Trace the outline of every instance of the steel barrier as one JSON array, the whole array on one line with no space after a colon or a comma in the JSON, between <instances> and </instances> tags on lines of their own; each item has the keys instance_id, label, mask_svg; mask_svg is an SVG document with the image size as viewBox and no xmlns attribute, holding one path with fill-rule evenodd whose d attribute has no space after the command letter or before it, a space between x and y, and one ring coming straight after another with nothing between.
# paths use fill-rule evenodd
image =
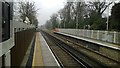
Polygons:
<instances>
[{"instance_id":1,"label":"steel barrier","mask_svg":"<svg viewBox=\"0 0 120 68\"><path fill-rule=\"evenodd\" d=\"M118 44L120 44L120 32L110 31L105 31L95 30L91 30L77 29L59 29L60 32L66 33L79 36L86 37L88 38L95 39L108 42Z\"/></svg>"}]
</instances>

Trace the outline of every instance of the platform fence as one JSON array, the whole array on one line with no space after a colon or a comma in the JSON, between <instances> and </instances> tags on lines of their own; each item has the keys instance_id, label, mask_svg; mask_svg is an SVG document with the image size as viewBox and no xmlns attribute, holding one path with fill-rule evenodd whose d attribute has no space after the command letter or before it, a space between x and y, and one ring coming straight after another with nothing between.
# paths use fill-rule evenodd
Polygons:
<instances>
[{"instance_id":1,"label":"platform fence","mask_svg":"<svg viewBox=\"0 0 120 68\"><path fill-rule=\"evenodd\" d=\"M95 39L107 42L118 44L120 44L120 32L112 31L106 31L96 30L92 30L78 29L59 29L60 32L66 33L74 35L88 38L93 39Z\"/></svg>"}]
</instances>

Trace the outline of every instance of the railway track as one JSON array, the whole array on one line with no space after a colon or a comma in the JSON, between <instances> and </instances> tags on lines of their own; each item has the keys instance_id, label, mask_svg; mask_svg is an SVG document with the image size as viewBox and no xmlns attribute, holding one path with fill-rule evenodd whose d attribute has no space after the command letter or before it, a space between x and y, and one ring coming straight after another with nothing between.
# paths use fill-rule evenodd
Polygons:
<instances>
[{"instance_id":1,"label":"railway track","mask_svg":"<svg viewBox=\"0 0 120 68\"><path fill-rule=\"evenodd\" d=\"M86 65L82 64L79 60L78 61L76 57L75 57L65 49L61 47L59 43L57 42L59 41L57 41L52 38L50 38L52 37L47 34L43 33L42 34L43 36L47 42L51 49L57 59L59 63L62 68L73 67L71 68L75 67L74 68L84 67L82 68L87 68Z\"/></svg>"},{"instance_id":2,"label":"railway track","mask_svg":"<svg viewBox=\"0 0 120 68\"><path fill-rule=\"evenodd\" d=\"M96 50L85 46L80 44L79 42L77 42L78 40L73 39L72 37L66 37L66 36L64 36L62 37L62 36L59 36L57 35L60 38L64 39L64 41L70 42L69 43L74 44L72 47L74 47L74 48L77 47L76 49L78 49L80 51L79 49L81 47L84 48L87 51L88 50L88 53L86 52L87 55L99 60L100 62L105 63L105 65L107 65L107 66L119 66L120 62L119 60L113 59L113 58L109 57L106 55L101 53L99 51ZM83 42L83 44L88 45L90 44L88 41L87 43L85 43ZM94 55L94 54L97 54L100 55L100 56ZM101 46L96 44L97 46ZM90 55L93 54L94 56ZM104 57L104 58L101 58L101 57ZM87 44L88 42L89 44ZM92 52L90 53L90 51ZM104 58L106 58L105 60ZM75 46L75 45L77 45ZM95 53L93 54L93 53ZM119 55L118 56L119 57ZM100 57L100 56L102 56ZM106 62L106 61L108 61ZM79 47L79 48L78 48ZM108 48L109 49L109 48ZM114 50L114 49L113 49ZM117 50L118 51L118 50ZM95 56L96 56L96 57ZM101 58L101 59L100 59ZM104 60L103 59L104 59Z\"/></svg>"},{"instance_id":3,"label":"railway track","mask_svg":"<svg viewBox=\"0 0 120 68\"><path fill-rule=\"evenodd\" d=\"M105 53L103 53L100 50L100 48L105 46L98 45L98 44L94 44L94 43L86 42L87 41L80 40L72 37L69 37L70 36L63 35L58 33L54 33L54 35L58 36L60 38L64 39L65 41L70 42L73 44L77 45L77 46L81 46L89 50L90 50L102 56L106 57L107 58L111 59L112 60L115 61L115 62L120 63L120 61L118 59L120 58L115 58L115 57L112 57ZM105 47L106 49L110 49L113 50L119 53L120 51L116 49L112 49L113 48ZM92 46L92 47L89 47ZM118 57L119 57L119 54ZM94 47L94 48L93 47Z\"/></svg>"},{"instance_id":4,"label":"railway track","mask_svg":"<svg viewBox=\"0 0 120 68\"><path fill-rule=\"evenodd\" d=\"M50 40L55 40L53 41L57 43L57 45L60 45L58 46L63 48L72 54L77 58L77 60L81 61L81 63L85 66L86 64L86 67L105 67L108 66L106 67L113 66L111 67L115 66L119 66L119 62L118 62L107 57L100 54L93 50L86 48L82 46L79 46L76 42L76 44L71 41L69 41L69 40L64 38L63 40L63 37L61 37L54 35L53 37L53 34L46 32L42 32L45 34L48 36L50 36L48 37L52 39Z\"/></svg>"}]
</instances>

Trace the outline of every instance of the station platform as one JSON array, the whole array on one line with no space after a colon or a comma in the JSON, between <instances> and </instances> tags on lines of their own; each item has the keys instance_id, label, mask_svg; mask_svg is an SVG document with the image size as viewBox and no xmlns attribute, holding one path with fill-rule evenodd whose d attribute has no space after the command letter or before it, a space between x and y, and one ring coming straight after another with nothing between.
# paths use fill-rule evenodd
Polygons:
<instances>
[{"instance_id":1,"label":"station platform","mask_svg":"<svg viewBox=\"0 0 120 68\"><path fill-rule=\"evenodd\" d=\"M39 66L43 67L47 67L52 66L56 68L56 67L59 68L60 66L58 62L53 54L51 50L47 44L45 40L41 34L42 33L38 32L36 34L36 38L34 50L33 58L32 62L32 66L33 68L37 66L38 67Z\"/></svg>"},{"instance_id":2,"label":"station platform","mask_svg":"<svg viewBox=\"0 0 120 68\"><path fill-rule=\"evenodd\" d=\"M77 36L65 33L60 32L56 32L60 34L61 34L72 37L86 41L100 45L110 48L117 49L115 50L120 50L120 46L119 45L106 42L98 40L88 38Z\"/></svg>"}]
</instances>

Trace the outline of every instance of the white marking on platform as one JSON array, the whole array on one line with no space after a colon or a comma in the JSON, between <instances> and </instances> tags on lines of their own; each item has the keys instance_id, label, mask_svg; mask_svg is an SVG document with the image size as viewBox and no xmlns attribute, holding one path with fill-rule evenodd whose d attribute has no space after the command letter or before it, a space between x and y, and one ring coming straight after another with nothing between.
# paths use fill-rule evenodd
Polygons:
<instances>
[{"instance_id":1,"label":"white marking on platform","mask_svg":"<svg viewBox=\"0 0 120 68\"><path fill-rule=\"evenodd\" d=\"M50 52L55 61L60 68L61 68L60 65L52 52L47 43L41 34L40 32L40 35L45 43L45 44Z\"/></svg>"}]
</instances>

